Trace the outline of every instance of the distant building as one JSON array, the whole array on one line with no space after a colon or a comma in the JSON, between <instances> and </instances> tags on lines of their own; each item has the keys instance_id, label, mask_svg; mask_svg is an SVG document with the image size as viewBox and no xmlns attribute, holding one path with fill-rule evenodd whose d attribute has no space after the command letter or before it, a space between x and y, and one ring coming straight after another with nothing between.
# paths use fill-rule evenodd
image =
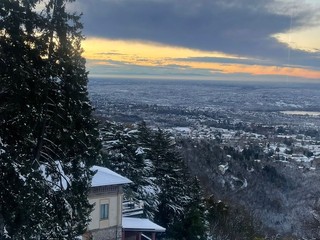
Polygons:
<instances>
[{"instance_id":1,"label":"distant building","mask_svg":"<svg viewBox=\"0 0 320 240\"><path fill-rule=\"evenodd\" d=\"M92 180L92 187L89 194L89 202L94 205L94 209L91 213L91 221L88 227L88 231L82 236L83 240L131 240L151 239L156 240L156 232L165 232L165 228L161 227L147 219L133 217L123 217L122 213L123 211L123 195L122 186L131 183L129 179L118 174L105 167L93 166L92 170L96 172Z\"/></svg>"}]
</instances>

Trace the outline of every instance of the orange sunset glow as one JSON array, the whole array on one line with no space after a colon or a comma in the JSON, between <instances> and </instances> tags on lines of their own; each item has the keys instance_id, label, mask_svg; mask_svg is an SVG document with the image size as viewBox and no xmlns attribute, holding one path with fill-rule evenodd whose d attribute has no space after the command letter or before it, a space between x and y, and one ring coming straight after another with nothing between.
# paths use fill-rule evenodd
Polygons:
<instances>
[{"instance_id":1,"label":"orange sunset glow","mask_svg":"<svg viewBox=\"0 0 320 240\"><path fill-rule=\"evenodd\" d=\"M158 67L173 66L177 69L207 70L212 73L235 74L263 75L267 75L297 77L311 79L320 79L320 71L301 67L268 65L254 64L255 60L244 57L217 52L203 51L179 47L170 46L148 42L134 41L114 40L98 38L89 38L83 42L84 53L83 56L87 59L89 68L97 66L116 66L125 65L150 67ZM208 62L204 60L197 61L193 61L193 58L208 58L219 59L215 62L213 61ZM243 60L251 60L253 64L242 63ZM218 61L220 58L225 60L223 63ZM228 60L233 60L233 63L229 63Z\"/></svg>"}]
</instances>

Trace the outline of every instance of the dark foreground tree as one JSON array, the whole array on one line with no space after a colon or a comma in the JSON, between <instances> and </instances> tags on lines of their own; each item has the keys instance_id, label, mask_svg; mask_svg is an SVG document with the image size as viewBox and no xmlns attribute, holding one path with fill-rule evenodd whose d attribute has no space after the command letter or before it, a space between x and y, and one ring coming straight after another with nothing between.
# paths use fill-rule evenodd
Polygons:
<instances>
[{"instance_id":1,"label":"dark foreground tree","mask_svg":"<svg viewBox=\"0 0 320 240\"><path fill-rule=\"evenodd\" d=\"M87 199L88 192L92 175L90 168L98 159L100 146L95 122L92 117L92 109L88 99L87 86L87 73L85 69L85 62L81 55L81 43L82 37L80 29L79 16L67 13L65 9L67 4L73 1L63 0L0 0L0 168L0 239L72 239L84 231L89 220L89 215L91 207ZM45 7L40 11L41 5Z\"/></svg>"}]
</instances>

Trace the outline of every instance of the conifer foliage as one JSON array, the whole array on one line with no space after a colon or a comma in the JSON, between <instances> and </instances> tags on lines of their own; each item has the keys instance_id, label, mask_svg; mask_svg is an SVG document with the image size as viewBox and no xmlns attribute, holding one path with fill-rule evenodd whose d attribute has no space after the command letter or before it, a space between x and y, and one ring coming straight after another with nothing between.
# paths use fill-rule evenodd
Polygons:
<instances>
[{"instance_id":1,"label":"conifer foliage","mask_svg":"<svg viewBox=\"0 0 320 240\"><path fill-rule=\"evenodd\" d=\"M88 192L92 175L90 168L99 158L99 144L96 123L92 117L92 109L88 99L87 86L87 73L85 69L85 62L81 55L81 26L78 15L66 13L66 5L73 1L63 0L1 0L0 5L0 161L0 239L19 239L73 239L85 230L91 208L86 196Z\"/></svg>"},{"instance_id":2,"label":"conifer foliage","mask_svg":"<svg viewBox=\"0 0 320 240\"><path fill-rule=\"evenodd\" d=\"M130 178L134 182L125 191L126 197L130 197L136 201L143 201L146 216L150 218L157 223L166 228L166 237L176 239L204 239L206 234L205 216L203 204L204 200L202 197L200 186L196 179L189 175L183 160L177 150L174 138L167 132L160 129L154 130L149 129L143 121L137 126L124 127L123 125L106 123L102 132L105 154L105 165Z\"/></svg>"},{"instance_id":3,"label":"conifer foliage","mask_svg":"<svg viewBox=\"0 0 320 240\"><path fill-rule=\"evenodd\" d=\"M104 164L108 167L132 180L130 187L125 189L126 196L137 202L142 201L144 202L145 212L146 216L153 218L155 210L157 206L158 200L157 196L159 189L155 182L153 162L147 157L147 154L150 149L149 146L150 135L144 133L150 133L149 129L141 125L138 129L134 129L118 124L106 122L102 130L102 134L104 150Z\"/></svg>"}]
</instances>

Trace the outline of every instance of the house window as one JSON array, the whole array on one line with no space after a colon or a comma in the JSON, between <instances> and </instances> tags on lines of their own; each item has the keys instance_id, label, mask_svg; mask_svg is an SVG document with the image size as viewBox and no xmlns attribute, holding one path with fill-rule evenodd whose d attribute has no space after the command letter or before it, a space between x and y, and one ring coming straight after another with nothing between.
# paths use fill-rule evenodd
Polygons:
<instances>
[{"instance_id":1,"label":"house window","mask_svg":"<svg viewBox=\"0 0 320 240\"><path fill-rule=\"evenodd\" d=\"M108 219L109 215L109 204L101 204L100 207L100 220L104 220Z\"/></svg>"}]
</instances>

